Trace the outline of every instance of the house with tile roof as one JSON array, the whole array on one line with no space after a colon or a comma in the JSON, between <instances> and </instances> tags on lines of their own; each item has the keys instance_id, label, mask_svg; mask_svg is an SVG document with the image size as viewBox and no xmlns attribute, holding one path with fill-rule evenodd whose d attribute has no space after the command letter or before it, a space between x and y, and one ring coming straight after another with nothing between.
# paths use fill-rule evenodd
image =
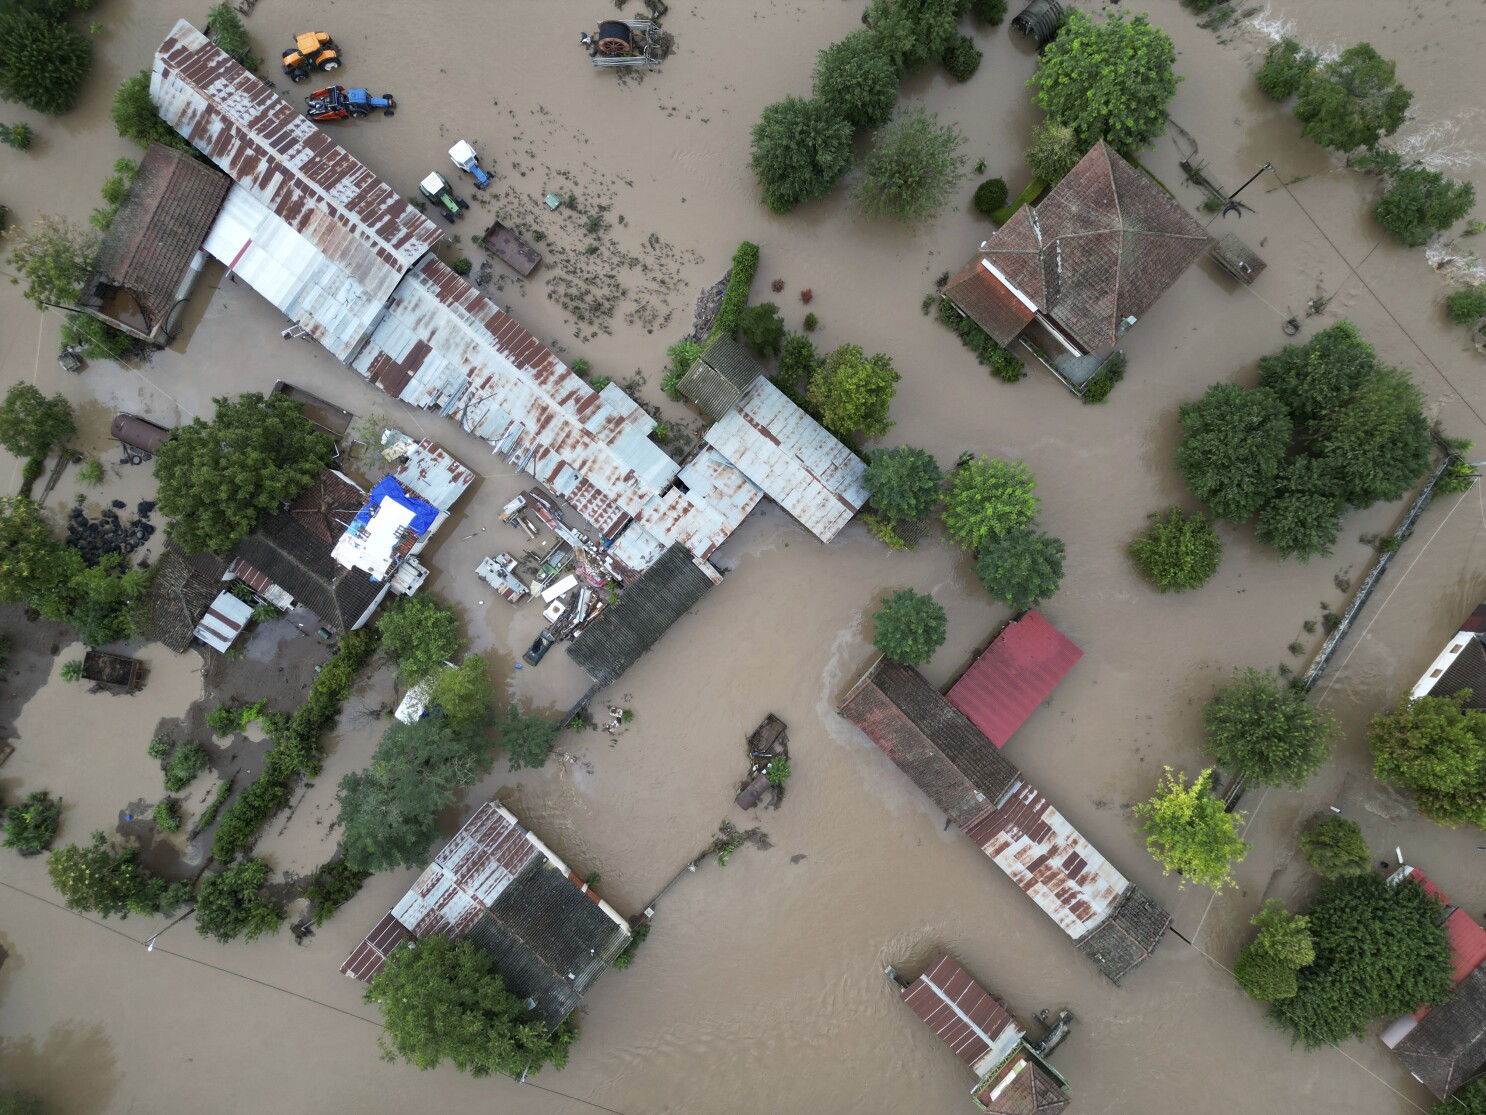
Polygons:
<instances>
[{"instance_id":1,"label":"house with tile roof","mask_svg":"<svg viewBox=\"0 0 1486 1115\"><path fill-rule=\"evenodd\" d=\"M1441 697L1453 696L1463 690L1471 690L1465 707L1486 711L1486 626L1486 603L1481 603L1463 621L1459 630L1448 641L1410 691L1410 697L1417 698L1429 695Z\"/></svg>"},{"instance_id":2,"label":"house with tile roof","mask_svg":"<svg viewBox=\"0 0 1486 1115\"><path fill-rule=\"evenodd\" d=\"M159 641L178 654L188 650L195 637L195 629L221 591L227 564L223 559L209 552L188 555L176 542L167 541L162 555L155 564L149 588L141 599L138 623L140 634L148 640Z\"/></svg>"}]
</instances>

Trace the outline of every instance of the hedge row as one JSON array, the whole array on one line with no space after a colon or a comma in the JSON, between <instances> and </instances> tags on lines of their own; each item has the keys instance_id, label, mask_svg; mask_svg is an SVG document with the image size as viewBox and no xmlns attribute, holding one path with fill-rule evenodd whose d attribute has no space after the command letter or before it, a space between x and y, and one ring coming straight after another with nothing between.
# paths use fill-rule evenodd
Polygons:
<instances>
[{"instance_id":1,"label":"hedge row","mask_svg":"<svg viewBox=\"0 0 1486 1115\"><path fill-rule=\"evenodd\" d=\"M964 345L976 354L978 362L989 368L991 374L1005 382L1017 382L1026 375L1025 366L1018 357L1003 347L972 319L961 314L947 298L941 297L936 317L941 323L956 332Z\"/></svg>"},{"instance_id":2,"label":"hedge row","mask_svg":"<svg viewBox=\"0 0 1486 1115\"><path fill-rule=\"evenodd\" d=\"M734 256L725 292L708 338L709 342L721 335L735 337L743 310L747 307L750 287L759 263L759 250L758 245L745 241L740 244Z\"/></svg>"}]
</instances>

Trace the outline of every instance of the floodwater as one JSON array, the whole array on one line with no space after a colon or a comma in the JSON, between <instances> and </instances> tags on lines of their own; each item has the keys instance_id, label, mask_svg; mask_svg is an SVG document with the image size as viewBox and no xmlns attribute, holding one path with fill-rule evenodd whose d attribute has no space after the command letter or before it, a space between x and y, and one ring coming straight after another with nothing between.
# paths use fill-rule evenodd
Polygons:
<instances>
[{"instance_id":1,"label":"floodwater","mask_svg":"<svg viewBox=\"0 0 1486 1115\"><path fill-rule=\"evenodd\" d=\"M1218 379L1252 380L1257 357L1283 343L1280 323L1320 290L1331 304L1306 332L1348 315L1388 360L1410 369L1447 432L1486 444L1481 363L1440 308L1449 286L1422 252L1387 243L1369 215L1378 186L1311 145L1250 80L1270 28L1284 22L1318 48L1368 35L1418 93L1411 143L1478 182L1485 94L1468 82L1486 34L1479 5L1316 0L1251 14L1249 24L1214 37L1170 0L1148 5L1180 50L1175 118L1229 190L1268 161L1277 169L1248 188L1241 233L1270 263L1251 291L1200 262L1127 337L1131 372L1104 407L1084 407L1042 373L1011 387L992 380L918 305L938 274L957 267L989 229L967 210L912 231L856 220L839 194L782 218L760 208L746 166L748 129L766 102L807 89L813 52L856 26L860 3L672 4L678 54L643 82L590 71L574 41L608 3L443 3L437 16L381 0L355 6L264 0L247 23L260 55L312 22L344 43L347 81L397 93L400 113L340 127L336 138L406 192L463 136L493 164L500 181L457 231L468 239L494 211L548 231L553 266L498 295L532 329L619 381L643 373L645 399L695 424L657 391L664 347L687 329L694 294L719 276L740 238L763 247L754 300L774 297L797 327L800 288L812 288L824 347L850 341L891 354L902 375L889 442L925 445L947 463L964 450L1024 458L1039 476L1045 528L1068 542L1066 587L1044 610L1086 653L1065 684L1011 743L1012 758L1123 871L1169 905L1181 934L1116 989L832 709L869 658L869 611L887 588L932 589L951 612L949 640L926 672L946 682L1001 621L959 554L940 542L892 555L856 526L823 548L772 506L757 512L718 556L731 575L615 687L636 718L616 741L598 732L563 736L565 760L513 778L501 766L460 805L496 794L625 913L637 913L729 816L744 735L770 710L789 723L795 774L784 809L758 818L774 845L686 875L665 897L634 968L605 975L586 1001L571 1067L523 1086L379 1062L373 1012L336 967L414 873L380 875L304 948L289 937L221 947L180 926L141 949L163 920L93 921L57 907L41 861L0 857L0 1079L38 1090L58 1112L175 1111L205 1102L225 1111L392 1111L410 1103L531 1113L968 1111L968 1077L953 1056L897 1002L881 966L912 972L947 948L1027 1022L1040 1007L1070 1007L1078 1023L1056 1056L1080 1110L1119 1113L1324 1110L1387 1115L1426 1108L1429 1098L1373 1039L1308 1055L1291 1049L1225 972L1265 897L1303 901L1311 882L1294 855L1297 830L1332 804L1362 823L1380 860L1402 851L1474 914L1486 909L1477 833L1423 824L1368 774L1365 722L1414 678L1482 595L1486 497L1478 490L1430 507L1319 689L1348 731L1333 763L1302 792L1253 793L1244 801L1253 848L1228 896L1181 890L1145 855L1127 812L1168 764L1197 770L1201 703L1233 666L1302 666L1287 644L1319 645L1301 625L1345 601L1333 578L1360 578L1373 553L1358 537L1391 528L1399 505L1349 515L1333 558L1282 566L1245 531L1231 531L1221 574L1197 595L1162 598L1133 575L1123 548L1148 513L1184 496L1171 464L1178 405ZM583 680L562 654L518 673L510 667L539 624L533 610L511 611L472 576L479 558L514 544L494 515L522 482L453 425L386 400L312 344L279 340L276 312L214 268L178 346L136 370L99 366L65 380L51 359L58 324L0 288L0 377L67 393L97 446L116 407L172 422L209 410L212 395L289 381L442 442L483 475L429 554L433 590L459 603L470 637L514 697L537 707L566 706ZM70 650L16 624L11 641L30 648L2 685L0 724L19 741L0 778L6 797L43 785L66 798L65 841L116 828L124 805L159 792L149 733L200 695L199 658L147 647L153 679L137 698L81 697L56 676ZM62 120L35 120L37 146L0 161L0 196L20 223L45 210L84 219L114 158L133 153L108 126L106 107L119 78L146 64L177 10L139 0L108 0L96 10L98 63L83 104ZM1005 29L979 35L986 61L967 86L926 74L903 91L964 128L969 156L1020 190L1033 55ZM377 734L368 718L348 717L323 775L259 849L280 872L301 873L327 856L334 780L365 762ZM585 264L601 296L607 267L627 291L603 328L571 321L542 278L583 274L581 214L605 203L611 243ZM1145 162L1187 202L1174 141L1164 138ZM537 197L549 189L579 194L579 216L538 216ZM139 476L115 475L103 493L138 499ZM361 694L367 708L396 696L381 674Z\"/></svg>"}]
</instances>

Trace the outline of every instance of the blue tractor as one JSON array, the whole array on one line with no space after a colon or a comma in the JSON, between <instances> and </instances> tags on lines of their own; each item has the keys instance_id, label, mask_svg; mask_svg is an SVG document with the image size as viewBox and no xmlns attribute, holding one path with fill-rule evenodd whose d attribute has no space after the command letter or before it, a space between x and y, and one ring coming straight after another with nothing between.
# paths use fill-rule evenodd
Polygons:
<instances>
[{"instance_id":1,"label":"blue tractor","mask_svg":"<svg viewBox=\"0 0 1486 1115\"><path fill-rule=\"evenodd\" d=\"M307 97L307 115L316 122L327 122L368 115L374 110L380 110L389 117L395 113L397 103L391 92L373 97L366 88L352 88L336 85L316 91Z\"/></svg>"},{"instance_id":2,"label":"blue tractor","mask_svg":"<svg viewBox=\"0 0 1486 1115\"><path fill-rule=\"evenodd\" d=\"M449 149L449 156L456 167L469 173L474 177L477 187L482 189L488 186L493 179L480 165L476 151L467 141L461 140Z\"/></svg>"}]
</instances>

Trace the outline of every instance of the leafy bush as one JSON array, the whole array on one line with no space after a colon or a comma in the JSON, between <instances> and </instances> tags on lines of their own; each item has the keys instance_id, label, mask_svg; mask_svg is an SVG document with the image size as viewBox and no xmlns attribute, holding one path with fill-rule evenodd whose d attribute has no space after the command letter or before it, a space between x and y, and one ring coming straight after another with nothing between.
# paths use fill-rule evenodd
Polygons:
<instances>
[{"instance_id":1,"label":"leafy bush","mask_svg":"<svg viewBox=\"0 0 1486 1115\"><path fill-rule=\"evenodd\" d=\"M283 910L263 897L261 891L269 876L269 866L261 860L249 859L233 864L223 871L203 877L196 899L195 921L198 934L226 943L241 935L250 942L266 934L276 933L285 915Z\"/></svg>"},{"instance_id":2,"label":"leafy bush","mask_svg":"<svg viewBox=\"0 0 1486 1115\"><path fill-rule=\"evenodd\" d=\"M1116 351L1110 355L1090 380L1086 382L1080 397L1083 404L1096 404L1105 402L1111 393L1115 385L1123 379L1127 366L1127 358L1122 351Z\"/></svg>"},{"instance_id":3,"label":"leafy bush","mask_svg":"<svg viewBox=\"0 0 1486 1115\"><path fill-rule=\"evenodd\" d=\"M1375 716L1369 728L1369 742L1374 758L1375 777L1413 789L1419 811L1435 822L1450 825L1467 823L1486 828L1486 713L1464 706L1472 691L1467 688L1447 697L1425 696L1412 700L1406 693L1392 711Z\"/></svg>"},{"instance_id":4,"label":"leafy bush","mask_svg":"<svg viewBox=\"0 0 1486 1115\"><path fill-rule=\"evenodd\" d=\"M1264 63L1256 76L1258 84L1265 94L1275 101L1282 101L1297 92L1319 63L1319 57L1313 52L1305 49L1293 39L1283 38L1272 46L1268 52Z\"/></svg>"},{"instance_id":5,"label":"leafy bush","mask_svg":"<svg viewBox=\"0 0 1486 1115\"><path fill-rule=\"evenodd\" d=\"M651 927L650 923L646 922L633 928L630 940L626 947L613 962L612 967L618 970L628 969L633 964L635 955L640 944L648 937Z\"/></svg>"},{"instance_id":6,"label":"leafy bush","mask_svg":"<svg viewBox=\"0 0 1486 1115\"><path fill-rule=\"evenodd\" d=\"M226 704L219 704L206 715L206 724L215 737L223 737L231 734L237 730L239 725L239 712Z\"/></svg>"},{"instance_id":7,"label":"leafy bush","mask_svg":"<svg viewBox=\"0 0 1486 1115\"><path fill-rule=\"evenodd\" d=\"M173 751L166 770L164 784L167 791L171 793L178 792L183 789L210 765L209 755L201 745L193 741L186 741L177 746Z\"/></svg>"},{"instance_id":8,"label":"leafy bush","mask_svg":"<svg viewBox=\"0 0 1486 1115\"><path fill-rule=\"evenodd\" d=\"M1200 587L1212 578L1221 563L1222 545L1212 522L1200 514L1187 515L1174 505L1164 513L1151 515L1152 523L1145 533L1134 540L1129 547L1130 555L1142 571L1162 592L1187 590Z\"/></svg>"},{"instance_id":9,"label":"leafy bush","mask_svg":"<svg viewBox=\"0 0 1486 1115\"><path fill-rule=\"evenodd\" d=\"M145 347L143 342L88 315L68 312L63 319L61 330L61 347L66 348L75 348L88 360L105 360L122 363L138 353Z\"/></svg>"},{"instance_id":10,"label":"leafy bush","mask_svg":"<svg viewBox=\"0 0 1486 1115\"><path fill-rule=\"evenodd\" d=\"M770 301L751 306L744 310L739 317L739 328L743 341L759 355L770 360L779 353L785 336L785 325L776 305Z\"/></svg>"},{"instance_id":11,"label":"leafy bush","mask_svg":"<svg viewBox=\"0 0 1486 1115\"><path fill-rule=\"evenodd\" d=\"M173 740L167 737L160 737L151 741L147 749L147 754L152 758L163 761L169 757L175 745Z\"/></svg>"},{"instance_id":12,"label":"leafy bush","mask_svg":"<svg viewBox=\"0 0 1486 1115\"><path fill-rule=\"evenodd\" d=\"M79 482L95 487L101 485L104 479L103 466L96 458L90 458L78 466L76 475Z\"/></svg>"},{"instance_id":13,"label":"leafy bush","mask_svg":"<svg viewBox=\"0 0 1486 1115\"><path fill-rule=\"evenodd\" d=\"M469 258L461 256L449 264L451 270L461 276L468 276L473 269L473 263Z\"/></svg>"},{"instance_id":14,"label":"leafy bush","mask_svg":"<svg viewBox=\"0 0 1486 1115\"><path fill-rule=\"evenodd\" d=\"M952 539L968 550L979 551L989 540L1009 534L1028 526L1036 516L1041 502L1034 493L1037 482L1023 462L983 458L962 463L952 474L943 512L946 530Z\"/></svg>"},{"instance_id":15,"label":"leafy bush","mask_svg":"<svg viewBox=\"0 0 1486 1115\"><path fill-rule=\"evenodd\" d=\"M157 828L165 832L175 832L180 829L182 822L182 817L178 800L172 797L167 797L156 805L153 812L153 818Z\"/></svg>"},{"instance_id":16,"label":"leafy bush","mask_svg":"<svg viewBox=\"0 0 1486 1115\"><path fill-rule=\"evenodd\" d=\"M1470 212L1475 201L1474 186L1469 182L1457 182L1421 165L1399 171L1374 211L1375 219L1402 244L1413 247L1423 245L1435 231L1443 231Z\"/></svg>"},{"instance_id":17,"label":"leafy bush","mask_svg":"<svg viewBox=\"0 0 1486 1115\"><path fill-rule=\"evenodd\" d=\"M233 782L230 780L221 782L211 800L196 820L194 828L196 832L204 831L214 823L223 805L231 792Z\"/></svg>"},{"instance_id":18,"label":"leafy bush","mask_svg":"<svg viewBox=\"0 0 1486 1115\"><path fill-rule=\"evenodd\" d=\"M1024 154L1035 178L1049 185L1058 184L1077 164L1092 145L1083 142L1070 126L1047 119L1038 125L1033 134L1033 143Z\"/></svg>"},{"instance_id":19,"label":"leafy bush","mask_svg":"<svg viewBox=\"0 0 1486 1115\"><path fill-rule=\"evenodd\" d=\"M962 34L956 34L950 39L941 56L941 61L948 73L959 82L968 81L975 74L982 60L982 53L971 38Z\"/></svg>"},{"instance_id":20,"label":"leafy bush","mask_svg":"<svg viewBox=\"0 0 1486 1115\"><path fill-rule=\"evenodd\" d=\"M916 666L928 661L946 639L947 617L944 608L931 597L904 588L881 598L882 609L873 614L875 633L873 642L876 649L890 659L908 666Z\"/></svg>"},{"instance_id":21,"label":"leafy bush","mask_svg":"<svg viewBox=\"0 0 1486 1115\"><path fill-rule=\"evenodd\" d=\"M820 357L809 338L799 334L791 334L785 338L779 358L778 380L797 391L802 383L807 383L821 365Z\"/></svg>"},{"instance_id":22,"label":"leafy bush","mask_svg":"<svg viewBox=\"0 0 1486 1115\"><path fill-rule=\"evenodd\" d=\"M1029 609L1058 592L1063 574L1065 548L1062 540L1028 529L1023 529L988 539L981 549L974 567L975 575L990 596L1018 613Z\"/></svg>"},{"instance_id":23,"label":"leafy bush","mask_svg":"<svg viewBox=\"0 0 1486 1115\"><path fill-rule=\"evenodd\" d=\"M1026 367L1013 353L1001 346L971 318L962 315L948 299L940 297L938 303L936 316L940 323L953 330L964 345L976 354L977 362L988 367L990 374L1006 383L1019 382L1026 374Z\"/></svg>"},{"instance_id":24,"label":"leafy bush","mask_svg":"<svg viewBox=\"0 0 1486 1115\"><path fill-rule=\"evenodd\" d=\"M1312 869L1327 879L1364 874L1371 868L1371 856L1360 827L1356 822L1337 816L1329 816L1304 832L1298 841L1301 850Z\"/></svg>"},{"instance_id":25,"label":"leafy bush","mask_svg":"<svg viewBox=\"0 0 1486 1115\"><path fill-rule=\"evenodd\" d=\"M1452 321L1458 324L1472 325L1479 321L1482 317L1486 317L1486 284L1477 284L1451 293L1446 300L1447 310Z\"/></svg>"},{"instance_id":26,"label":"leafy bush","mask_svg":"<svg viewBox=\"0 0 1486 1115\"><path fill-rule=\"evenodd\" d=\"M815 331L819 324L819 320L816 314L812 312L807 312L802 323L802 328L808 333Z\"/></svg>"},{"instance_id":27,"label":"leafy bush","mask_svg":"<svg viewBox=\"0 0 1486 1115\"><path fill-rule=\"evenodd\" d=\"M1006 204L1008 193L1006 183L1000 178L990 178L981 183L975 191L973 198L974 208L987 218Z\"/></svg>"},{"instance_id":28,"label":"leafy bush","mask_svg":"<svg viewBox=\"0 0 1486 1115\"><path fill-rule=\"evenodd\" d=\"M22 855L35 855L49 848L56 834L60 821L60 804L45 791L31 792L20 804L12 806L4 812L5 847L17 849Z\"/></svg>"},{"instance_id":29,"label":"leafy bush","mask_svg":"<svg viewBox=\"0 0 1486 1115\"><path fill-rule=\"evenodd\" d=\"M758 124L753 127L750 165L763 192L763 201L772 212L783 214L799 204L825 196L851 166L852 126L823 101L789 97L766 107Z\"/></svg>"},{"instance_id":30,"label":"leafy bush","mask_svg":"<svg viewBox=\"0 0 1486 1115\"><path fill-rule=\"evenodd\" d=\"M33 136L32 130L28 124L21 122L13 125L0 124L0 143L18 150L27 150L31 144Z\"/></svg>"},{"instance_id":31,"label":"leafy bush","mask_svg":"<svg viewBox=\"0 0 1486 1115\"><path fill-rule=\"evenodd\" d=\"M63 664L60 673L62 680L70 682L81 680L83 673L83 663L79 660L72 660Z\"/></svg>"},{"instance_id":32,"label":"leafy bush","mask_svg":"<svg viewBox=\"0 0 1486 1115\"><path fill-rule=\"evenodd\" d=\"M64 896L68 909L96 913L105 918L117 914L125 916L132 912L144 916L171 912L189 899L191 890L190 882L168 883L137 862L138 850L133 848L120 849L111 844L102 832L97 831L88 846L71 845L49 852L48 873L54 887Z\"/></svg>"},{"instance_id":33,"label":"leafy bush","mask_svg":"<svg viewBox=\"0 0 1486 1115\"><path fill-rule=\"evenodd\" d=\"M237 12L226 4L217 4L207 13L207 25L210 36L220 48L249 71L257 71L261 60L252 52L246 30Z\"/></svg>"},{"instance_id":34,"label":"leafy bush","mask_svg":"<svg viewBox=\"0 0 1486 1115\"><path fill-rule=\"evenodd\" d=\"M36 111L48 114L61 114L72 108L91 69L91 45L86 37L66 23L19 5L12 5L0 13L0 97L19 102Z\"/></svg>"},{"instance_id":35,"label":"leafy bush","mask_svg":"<svg viewBox=\"0 0 1486 1115\"><path fill-rule=\"evenodd\" d=\"M964 177L966 158L960 151L966 138L955 123L939 124L937 116L919 107L902 113L877 133L871 150L861 165L862 177L853 191L853 200L864 215L870 218L884 217L906 222L932 220L942 209Z\"/></svg>"},{"instance_id":36,"label":"leafy bush","mask_svg":"<svg viewBox=\"0 0 1486 1115\"><path fill-rule=\"evenodd\" d=\"M970 11L977 21L992 26L999 26L1004 20L1007 10L1007 0L971 0Z\"/></svg>"},{"instance_id":37,"label":"leafy bush","mask_svg":"<svg viewBox=\"0 0 1486 1115\"><path fill-rule=\"evenodd\" d=\"M818 53L813 76L813 96L856 130L869 130L881 126L890 118L898 93L898 76L891 62L881 53L876 36L864 29L854 32Z\"/></svg>"},{"instance_id":38,"label":"leafy bush","mask_svg":"<svg viewBox=\"0 0 1486 1115\"><path fill-rule=\"evenodd\" d=\"M313 923L317 928L322 926L333 916L334 912L357 894L372 873L351 867L343 857L338 857L319 867L316 871L305 893L313 911Z\"/></svg>"},{"instance_id":39,"label":"leafy bush","mask_svg":"<svg viewBox=\"0 0 1486 1115\"><path fill-rule=\"evenodd\" d=\"M748 303L749 289L759 263L759 250L757 245L743 241L735 253L730 269L726 287L708 340L719 336L735 337L738 329L740 316Z\"/></svg>"},{"instance_id":40,"label":"leafy bush","mask_svg":"<svg viewBox=\"0 0 1486 1115\"><path fill-rule=\"evenodd\" d=\"M775 756L768 764L765 771L765 775L770 784L777 786L782 786L792 774L789 759L784 756Z\"/></svg>"}]
</instances>

